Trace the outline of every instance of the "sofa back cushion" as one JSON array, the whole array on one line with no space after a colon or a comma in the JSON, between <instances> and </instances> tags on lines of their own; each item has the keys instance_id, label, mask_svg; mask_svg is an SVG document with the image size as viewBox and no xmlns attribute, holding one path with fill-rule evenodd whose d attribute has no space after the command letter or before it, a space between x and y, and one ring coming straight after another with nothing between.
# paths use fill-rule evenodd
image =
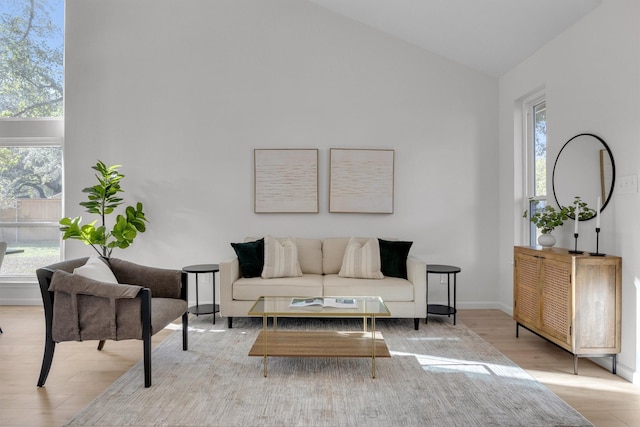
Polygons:
<instances>
[{"instance_id":1,"label":"sofa back cushion","mask_svg":"<svg viewBox=\"0 0 640 427\"><path fill-rule=\"evenodd\" d=\"M342 263L347 245L350 239L349 237L335 237L324 239L322 243L322 250L323 274L338 274L342 266Z\"/></svg>"},{"instance_id":2,"label":"sofa back cushion","mask_svg":"<svg viewBox=\"0 0 640 427\"><path fill-rule=\"evenodd\" d=\"M309 238L293 238L298 248L298 256L301 270L303 274L323 274L323 261L322 240Z\"/></svg>"}]
</instances>

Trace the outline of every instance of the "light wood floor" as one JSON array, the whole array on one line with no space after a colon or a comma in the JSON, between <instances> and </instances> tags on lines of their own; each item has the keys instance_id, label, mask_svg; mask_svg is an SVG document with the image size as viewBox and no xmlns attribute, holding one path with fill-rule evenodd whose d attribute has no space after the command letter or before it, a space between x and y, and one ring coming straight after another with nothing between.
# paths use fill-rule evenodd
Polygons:
<instances>
[{"instance_id":1,"label":"light wood floor","mask_svg":"<svg viewBox=\"0 0 640 427\"><path fill-rule=\"evenodd\" d=\"M4 332L0 337L0 426L59 426L89 403L100 393L142 357L141 341L107 342L103 351L97 352L95 342L75 343L63 343L57 347L51 371L45 387L36 387L42 359L44 328L43 308L31 306L0 306L0 326ZM579 359L579 376L573 375L573 359L571 355L531 333L521 328L519 338L515 338L515 324L510 316L498 310L460 310L457 319L472 329L563 399L598 427L640 426L640 387L635 386L586 359ZM153 341L155 346L170 334L172 330L164 330L154 336ZM143 377L139 380L142 388Z\"/></svg>"}]
</instances>

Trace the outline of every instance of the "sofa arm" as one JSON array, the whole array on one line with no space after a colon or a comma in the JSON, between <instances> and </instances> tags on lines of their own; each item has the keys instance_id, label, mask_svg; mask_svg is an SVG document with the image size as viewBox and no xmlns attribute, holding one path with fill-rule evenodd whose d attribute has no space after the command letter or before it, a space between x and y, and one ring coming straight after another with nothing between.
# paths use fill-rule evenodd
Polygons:
<instances>
[{"instance_id":1,"label":"sofa arm","mask_svg":"<svg viewBox=\"0 0 640 427\"><path fill-rule=\"evenodd\" d=\"M416 310L416 317L426 317L426 262L421 260L414 256L409 256L407 260L407 278L414 286L414 299Z\"/></svg>"},{"instance_id":2,"label":"sofa arm","mask_svg":"<svg viewBox=\"0 0 640 427\"><path fill-rule=\"evenodd\" d=\"M222 316L226 316L225 307L229 307L229 303L233 300L233 283L242 276L240 274L239 261L236 257L219 262L220 286L220 307Z\"/></svg>"}]
</instances>

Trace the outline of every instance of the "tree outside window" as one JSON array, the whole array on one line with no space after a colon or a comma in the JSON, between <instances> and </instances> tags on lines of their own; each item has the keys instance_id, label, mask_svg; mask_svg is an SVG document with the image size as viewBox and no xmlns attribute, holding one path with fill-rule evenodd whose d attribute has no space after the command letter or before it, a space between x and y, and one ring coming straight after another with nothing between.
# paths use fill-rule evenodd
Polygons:
<instances>
[{"instance_id":1,"label":"tree outside window","mask_svg":"<svg viewBox=\"0 0 640 427\"><path fill-rule=\"evenodd\" d=\"M1 0L0 9L0 117L62 117L63 111L63 0Z\"/></svg>"}]
</instances>

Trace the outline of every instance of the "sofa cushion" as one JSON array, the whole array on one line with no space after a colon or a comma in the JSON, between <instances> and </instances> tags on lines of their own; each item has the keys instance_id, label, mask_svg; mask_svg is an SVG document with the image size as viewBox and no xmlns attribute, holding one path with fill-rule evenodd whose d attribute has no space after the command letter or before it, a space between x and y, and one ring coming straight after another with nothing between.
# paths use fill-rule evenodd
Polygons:
<instances>
[{"instance_id":1,"label":"sofa cushion","mask_svg":"<svg viewBox=\"0 0 640 427\"><path fill-rule=\"evenodd\" d=\"M324 293L325 296L380 296L384 301L405 302L410 302L414 301L414 285L407 280L393 277L386 277L383 279L367 279L345 278L335 275L325 275L323 283Z\"/></svg>"},{"instance_id":2,"label":"sofa cushion","mask_svg":"<svg viewBox=\"0 0 640 427\"><path fill-rule=\"evenodd\" d=\"M323 265L322 240L318 239L304 238L293 238L298 248L298 258L301 270L303 274L323 274Z\"/></svg>"},{"instance_id":3,"label":"sofa cushion","mask_svg":"<svg viewBox=\"0 0 640 427\"><path fill-rule=\"evenodd\" d=\"M254 278L240 278L234 282L232 291L234 300L255 301L261 296L315 296L322 295L323 289L323 275L306 274L300 277L274 278L270 279Z\"/></svg>"},{"instance_id":4,"label":"sofa cushion","mask_svg":"<svg viewBox=\"0 0 640 427\"><path fill-rule=\"evenodd\" d=\"M381 271L380 254L378 239L374 238L363 239L354 237L350 239L345 250L342 266L338 274L341 277L347 277L369 279L381 279L384 277Z\"/></svg>"},{"instance_id":5,"label":"sofa cushion","mask_svg":"<svg viewBox=\"0 0 640 427\"><path fill-rule=\"evenodd\" d=\"M384 276L407 279L407 260L410 249L413 243L409 241L391 241L380 239L378 239L379 243L381 263L381 270Z\"/></svg>"},{"instance_id":6,"label":"sofa cushion","mask_svg":"<svg viewBox=\"0 0 640 427\"><path fill-rule=\"evenodd\" d=\"M349 237L334 237L332 238L327 238L322 241L323 269L323 274L338 274L341 268L344 256L345 250L350 239Z\"/></svg>"},{"instance_id":7,"label":"sofa cushion","mask_svg":"<svg viewBox=\"0 0 640 427\"><path fill-rule=\"evenodd\" d=\"M280 240L268 235L264 239L264 265L261 276L264 279L284 277L298 277L302 275L298 259L298 251L296 243L290 238Z\"/></svg>"},{"instance_id":8,"label":"sofa cushion","mask_svg":"<svg viewBox=\"0 0 640 427\"><path fill-rule=\"evenodd\" d=\"M264 262L264 239L260 239L255 241L240 243L230 243L237 255L240 266L240 269L243 277L259 277L262 273Z\"/></svg>"}]
</instances>

